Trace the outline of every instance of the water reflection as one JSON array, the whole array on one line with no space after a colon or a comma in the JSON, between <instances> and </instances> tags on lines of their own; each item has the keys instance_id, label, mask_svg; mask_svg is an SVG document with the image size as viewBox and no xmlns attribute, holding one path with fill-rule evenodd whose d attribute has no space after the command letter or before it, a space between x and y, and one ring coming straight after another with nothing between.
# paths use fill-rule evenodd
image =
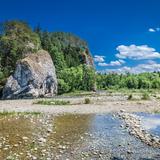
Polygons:
<instances>
[{"instance_id":1,"label":"water reflection","mask_svg":"<svg viewBox=\"0 0 160 160\"><path fill-rule=\"evenodd\" d=\"M158 114L146 114L143 113L139 114L139 115L142 121L142 127L147 130L154 134L159 135L160 137L160 115Z\"/></svg>"}]
</instances>

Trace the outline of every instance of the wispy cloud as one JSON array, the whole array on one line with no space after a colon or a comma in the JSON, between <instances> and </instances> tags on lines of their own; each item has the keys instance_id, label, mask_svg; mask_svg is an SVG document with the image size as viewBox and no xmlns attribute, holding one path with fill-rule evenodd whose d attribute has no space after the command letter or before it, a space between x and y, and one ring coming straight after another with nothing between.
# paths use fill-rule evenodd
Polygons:
<instances>
[{"instance_id":1,"label":"wispy cloud","mask_svg":"<svg viewBox=\"0 0 160 160\"><path fill-rule=\"evenodd\" d=\"M147 31L152 32L156 32L156 30L152 28L148 28L150 29Z\"/></svg>"},{"instance_id":2,"label":"wispy cloud","mask_svg":"<svg viewBox=\"0 0 160 160\"><path fill-rule=\"evenodd\" d=\"M104 66L102 67L109 66L120 66L126 62L123 60L115 60L117 61L112 61L109 63L103 63L105 62L101 63L98 63L98 66Z\"/></svg>"},{"instance_id":3,"label":"wispy cloud","mask_svg":"<svg viewBox=\"0 0 160 160\"><path fill-rule=\"evenodd\" d=\"M105 61L105 59L104 61L105 56L97 55L94 56L94 61L97 62L101 63Z\"/></svg>"},{"instance_id":4,"label":"wispy cloud","mask_svg":"<svg viewBox=\"0 0 160 160\"><path fill-rule=\"evenodd\" d=\"M160 30L160 28L158 27L156 28L149 28L148 31L151 32L159 32Z\"/></svg>"},{"instance_id":5,"label":"wispy cloud","mask_svg":"<svg viewBox=\"0 0 160 160\"><path fill-rule=\"evenodd\" d=\"M150 47L146 45L137 46L133 44L133 45L128 46L122 45L121 45L117 47L117 51L120 53L116 54L116 58L117 57L121 59L128 59L126 58L130 59L137 60L149 59L153 59L160 58L160 53L155 50L155 49Z\"/></svg>"},{"instance_id":6,"label":"wispy cloud","mask_svg":"<svg viewBox=\"0 0 160 160\"><path fill-rule=\"evenodd\" d=\"M153 61L151 61L145 64L140 64L136 66L132 67L125 66L117 69L106 69L105 72L111 72L120 73L124 73L129 72L135 74L141 73L148 72L160 71L160 64Z\"/></svg>"}]
</instances>

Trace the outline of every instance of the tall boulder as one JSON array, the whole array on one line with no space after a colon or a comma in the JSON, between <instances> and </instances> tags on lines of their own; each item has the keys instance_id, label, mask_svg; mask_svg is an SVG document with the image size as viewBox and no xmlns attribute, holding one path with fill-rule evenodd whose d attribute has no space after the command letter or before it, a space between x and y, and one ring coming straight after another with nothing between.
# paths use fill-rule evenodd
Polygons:
<instances>
[{"instance_id":1,"label":"tall boulder","mask_svg":"<svg viewBox=\"0 0 160 160\"><path fill-rule=\"evenodd\" d=\"M29 98L40 97L50 97L54 96L57 92L57 81L54 64L48 52L44 51L45 50L41 50L36 53L30 54L25 58L19 61L17 64L14 74L9 77L5 86L3 90L3 99L9 99L24 98L31 97Z\"/></svg>"}]
</instances>

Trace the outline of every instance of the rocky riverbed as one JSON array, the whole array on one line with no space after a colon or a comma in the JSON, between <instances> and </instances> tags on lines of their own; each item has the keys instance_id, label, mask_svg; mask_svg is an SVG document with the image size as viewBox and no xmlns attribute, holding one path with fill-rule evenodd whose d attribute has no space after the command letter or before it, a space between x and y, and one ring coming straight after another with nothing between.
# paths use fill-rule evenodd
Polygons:
<instances>
[{"instance_id":1,"label":"rocky riverbed","mask_svg":"<svg viewBox=\"0 0 160 160\"><path fill-rule=\"evenodd\" d=\"M156 135L150 133L146 130L143 128L141 118L137 115L129 113L122 112L118 114L120 118L121 118L125 121L125 125L123 126L122 124L122 127L124 127L128 130L131 135L133 135L148 145L151 146L155 147L160 148L160 137Z\"/></svg>"},{"instance_id":2,"label":"rocky riverbed","mask_svg":"<svg viewBox=\"0 0 160 160\"><path fill-rule=\"evenodd\" d=\"M126 125L126 121L119 119L119 117L112 114L62 114L58 115L46 114L33 113L9 114L0 115L0 159L3 160L7 159L10 160L16 159L17 160L42 160L57 160L67 160L84 159L91 160L89 159L120 160L128 160L151 159L160 159L160 149L156 146L157 147L150 146L129 133L127 129L123 127L121 127Z\"/></svg>"}]
</instances>

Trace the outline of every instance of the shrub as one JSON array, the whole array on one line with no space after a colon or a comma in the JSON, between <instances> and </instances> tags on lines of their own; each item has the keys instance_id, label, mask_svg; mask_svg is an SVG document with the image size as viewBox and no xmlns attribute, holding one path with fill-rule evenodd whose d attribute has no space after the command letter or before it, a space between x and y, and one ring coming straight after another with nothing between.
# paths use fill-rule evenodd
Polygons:
<instances>
[{"instance_id":1,"label":"shrub","mask_svg":"<svg viewBox=\"0 0 160 160\"><path fill-rule=\"evenodd\" d=\"M147 93L143 93L142 96L142 98L140 99L145 100L149 100L150 98L149 94Z\"/></svg>"},{"instance_id":2,"label":"shrub","mask_svg":"<svg viewBox=\"0 0 160 160\"><path fill-rule=\"evenodd\" d=\"M133 95L131 94L130 94L127 99L130 100L134 99L133 98Z\"/></svg>"},{"instance_id":3,"label":"shrub","mask_svg":"<svg viewBox=\"0 0 160 160\"><path fill-rule=\"evenodd\" d=\"M158 114L160 114L160 110L154 110L153 113Z\"/></svg>"},{"instance_id":4,"label":"shrub","mask_svg":"<svg viewBox=\"0 0 160 160\"><path fill-rule=\"evenodd\" d=\"M85 98L85 102L83 103L88 104L92 103L90 102L92 101L88 98Z\"/></svg>"},{"instance_id":5,"label":"shrub","mask_svg":"<svg viewBox=\"0 0 160 160\"><path fill-rule=\"evenodd\" d=\"M35 104L48 105L66 105L70 104L70 101L56 100L40 100L34 103Z\"/></svg>"},{"instance_id":6,"label":"shrub","mask_svg":"<svg viewBox=\"0 0 160 160\"><path fill-rule=\"evenodd\" d=\"M62 79L58 79L58 94L61 94L69 92L70 88L70 86Z\"/></svg>"}]
</instances>

